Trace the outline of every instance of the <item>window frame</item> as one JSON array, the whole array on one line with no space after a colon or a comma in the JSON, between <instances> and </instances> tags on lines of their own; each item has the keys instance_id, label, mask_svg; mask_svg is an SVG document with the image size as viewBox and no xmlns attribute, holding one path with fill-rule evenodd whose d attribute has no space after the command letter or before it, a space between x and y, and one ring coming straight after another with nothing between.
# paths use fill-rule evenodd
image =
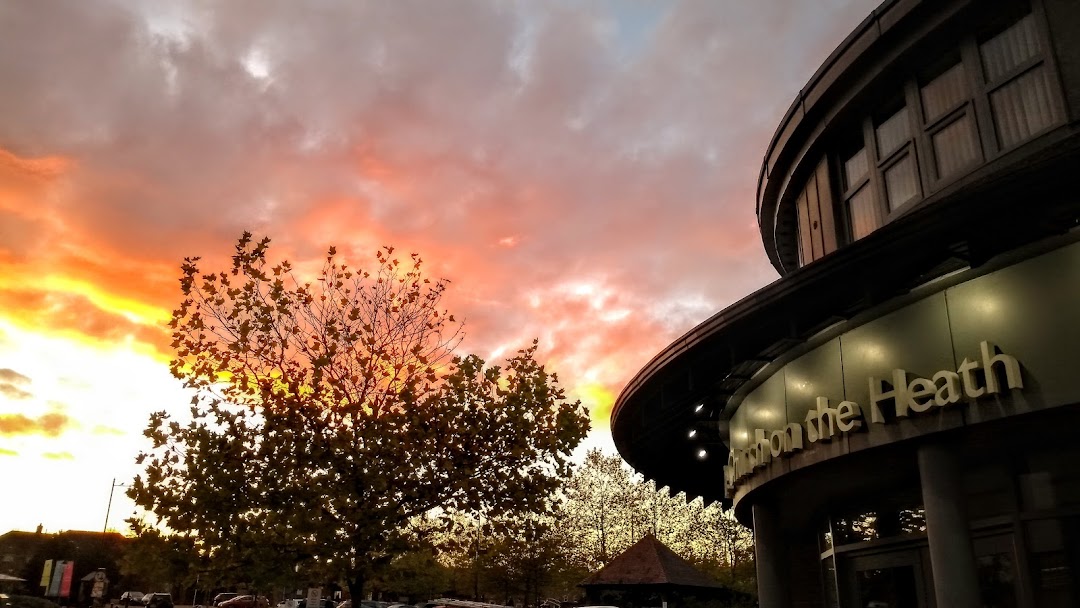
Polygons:
<instances>
[{"instance_id":1,"label":"window frame","mask_svg":"<svg viewBox=\"0 0 1080 608\"><path fill-rule=\"evenodd\" d=\"M944 185L953 181L972 169L984 163L989 157L984 141L977 103L979 95L979 84L973 70L971 49L966 38L961 43L955 56L957 61L944 68L925 72L922 78L915 76L913 85L919 106L919 115L922 145L927 161L920 166L929 193L937 191ZM943 175L940 173L938 152L934 144L934 136L966 117L972 121L973 135L975 139L976 157L965 165L958 167L951 173ZM956 66L961 65L963 69L966 92L965 98L949 107L939 115L932 118L926 116L922 93L924 87ZM981 62L977 67L981 70Z\"/></svg>"},{"instance_id":2,"label":"window frame","mask_svg":"<svg viewBox=\"0 0 1080 608\"><path fill-rule=\"evenodd\" d=\"M840 221L837 236L846 240L842 245L849 245L860 239L855 237L851 201L865 188L869 188L877 223L874 232L907 212L914 206L982 166L1016 150L1045 134L1067 123L1068 117L1060 74L1053 51L1053 41L1041 2L1032 0L1007 21L975 28L965 34L947 53L954 61L922 73L908 73L897 79L898 85L893 97L874 111L865 113L848 124L843 146L837 145L829 156L834 182L840 186L834 194L835 213ZM1007 146L1002 144L991 101L991 95L1037 69L1047 70L1048 96L1053 114L1049 124L1026 138ZM993 82L987 81L980 45L1031 15L1039 46L1037 53L1006 72ZM972 121L971 133L976 154L972 160L942 176L933 137L965 118ZM962 65L966 90L965 97L934 117L927 119L921 88L957 65ZM909 155L914 163L915 194L893 207L889 202L885 173ZM896 113L901 99L907 111L908 138L880 158L877 128ZM855 183L848 184L845 164L859 149L858 141L867 157L868 173Z\"/></svg>"},{"instance_id":3,"label":"window frame","mask_svg":"<svg viewBox=\"0 0 1080 608\"><path fill-rule=\"evenodd\" d=\"M880 210L878 187L874 182L876 149L872 152L867 144L866 131L869 120L864 118L860 131L861 137L858 141L862 144L858 147L850 145L856 141L855 137L849 137L848 151L854 148L855 152L850 154L842 153L837 156L835 176L836 182L842 188L838 188L843 228L842 233L848 245L859 239L854 236L854 223L852 217L850 205L855 196L865 188L868 188L877 220L877 226L871 232L880 228L885 223L885 219ZM865 156L866 172L855 182L849 185L846 171L846 161L856 155L860 150Z\"/></svg>"},{"instance_id":4,"label":"window frame","mask_svg":"<svg viewBox=\"0 0 1080 608\"><path fill-rule=\"evenodd\" d=\"M1033 0L1028 3L1029 12L1004 24L998 23L991 27L984 27L969 33L961 43L961 47L968 47L967 59L973 60L975 85L973 94L982 107L980 112L985 118L985 130L980 132L991 153L983 153L988 162L1023 146L1042 135L1064 124L1067 120L1067 115L1060 72L1053 50L1052 37L1041 2ZM1040 67L1047 70L1048 95L1056 120L1026 138L1009 145L1002 144L990 100L993 94ZM1035 33L1040 43L1040 49L1035 55L1018 64L992 82L987 80L981 49L981 45L1010 28L1029 15L1031 16Z\"/></svg>"}]
</instances>

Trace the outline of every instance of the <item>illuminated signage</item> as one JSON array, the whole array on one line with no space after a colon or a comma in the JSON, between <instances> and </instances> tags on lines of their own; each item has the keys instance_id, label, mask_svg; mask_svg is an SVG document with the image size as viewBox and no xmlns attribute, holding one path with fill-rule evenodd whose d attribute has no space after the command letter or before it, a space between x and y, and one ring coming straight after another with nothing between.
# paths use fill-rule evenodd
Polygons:
<instances>
[{"instance_id":1,"label":"illuminated signage","mask_svg":"<svg viewBox=\"0 0 1080 608\"><path fill-rule=\"evenodd\" d=\"M980 342L981 359L971 360L965 358L956 371L942 370L927 378L918 377L910 378L906 370L894 368L890 380L869 377L869 415L871 423L884 424L888 422L883 407L891 402L893 416L898 419L963 402L973 402L982 397L1000 393L1005 389L1023 389L1023 382L1019 362L987 341ZM860 405L852 401L842 401L833 408L826 397L816 397L816 408L809 410L802 423L793 422L780 429L754 429L751 445L744 449L731 449L724 471L725 490L730 496L739 483L770 464L774 459L786 457L819 442L827 442L835 438L865 427L865 416Z\"/></svg>"}]
</instances>

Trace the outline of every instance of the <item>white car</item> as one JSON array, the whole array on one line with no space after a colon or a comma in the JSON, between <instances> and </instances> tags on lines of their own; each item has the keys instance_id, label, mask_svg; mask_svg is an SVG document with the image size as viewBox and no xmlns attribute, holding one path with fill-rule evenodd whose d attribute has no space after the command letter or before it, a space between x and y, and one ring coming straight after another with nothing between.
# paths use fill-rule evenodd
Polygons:
<instances>
[{"instance_id":1,"label":"white car","mask_svg":"<svg viewBox=\"0 0 1080 608\"><path fill-rule=\"evenodd\" d=\"M127 591L122 593L117 603L118 605L122 606L141 605L144 595L142 592L136 591Z\"/></svg>"}]
</instances>

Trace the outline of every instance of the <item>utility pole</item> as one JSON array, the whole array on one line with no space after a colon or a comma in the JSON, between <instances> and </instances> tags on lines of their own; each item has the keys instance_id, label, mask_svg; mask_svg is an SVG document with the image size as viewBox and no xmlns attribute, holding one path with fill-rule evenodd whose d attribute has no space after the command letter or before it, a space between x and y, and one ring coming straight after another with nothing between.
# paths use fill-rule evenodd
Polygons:
<instances>
[{"instance_id":1,"label":"utility pole","mask_svg":"<svg viewBox=\"0 0 1080 608\"><path fill-rule=\"evenodd\" d=\"M115 476L112 480L107 508L105 516L105 521L103 527L103 535L106 534L110 511L111 511L111 505L115 488L120 487L126 487L126 484L117 484Z\"/></svg>"}]
</instances>

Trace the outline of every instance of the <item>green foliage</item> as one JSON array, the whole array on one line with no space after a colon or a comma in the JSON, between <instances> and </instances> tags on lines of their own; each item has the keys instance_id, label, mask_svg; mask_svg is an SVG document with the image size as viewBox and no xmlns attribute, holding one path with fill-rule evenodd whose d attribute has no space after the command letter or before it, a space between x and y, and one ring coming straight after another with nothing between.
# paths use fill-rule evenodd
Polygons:
<instances>
[{"instance_id":1,"label":"green foliage","mask_svg":"<svg viewBox=\"0 0 1080 608\"><path fill-rule=\"evenodd\" d=\"M652 534L685 559L734 590L755 595L752 534L717 503L706 506L699 500L687 502L684 495L671 495L633 473L620 458L593 449L565 482L560 492L549 497L553 504L550 512L540 515L507 514L499 517L457 516L451 526L439 531L437 545L441 550L441 560L452 568L451 587L456 597L478 597L492 602L519 605L534 605L548 598L564 601L582 600L583 590L577 585L645 535Z\"/></svg>"},{"instance_id":2,"label":"green foliage","mask_svg":"<svg viewBox=\"0 0 1080 608\"><path fill-rule=\"evenodd\" d=\"M124 548L123 553L119 561L119 571L130 588L152 591L167 591L180 590L191 586L195 583L199 560L198 552L193 539L177 535L169 536L136 520L128 520L137 535Z\"/></svg>"},{"instance_id":3,"label":"green foliage","mask_svg":"<svg viewBox=\"0 0 1080 608\"><path fill-rule=\"evenodd\" d=\"M397 556L381 576L377 587L389 597L401 597L416 598L412 601L421 601L443 595L448 587L450 579L450 570L438 561L436 548L428 545L421 546Z\"/></svg>"},{"instance_id":4,"label":"green foliage","mask_svg":"<svg viewBox=\"0 0 1080 608\"><path fill-rule=\"evenodd\" d=\"M552 514L508 514L495 518L459 518L442 544L444 560L451 564L454 575L452 586L456 596L482 598L488 601L509 605L535 605L550 597L572 601L580 598L582 592L577 585L589 574L567 561L568 552L558 531L559 519Z\"/></svg>"},{"instance_id":5,"label":"green foliage","mask_svg":"<svg viewBox=\"0 0 1080 608\"><path fill-rule=\"evenodd\" d=\"M640 520L644 485L634 478L618 456L607 456L598 450L589 450L583 464L565 484L561 513L563 517L563 532L566 544L577 548L572 558L579 564L592 570L601 567L644 535Z\"/></svg>"},{"instance_id":6,"label":"green foliage","mask_svg":"<svg viewBox=\"0 0 1080 608\"><path fill-rule=\"evenodd\" d=\"M433 511L542 512L546 498L570 471L569 455L588 430L588 416L579 403L567 401L556 377L535 361L536 343L495 367L474 356L452 356L461 336L461 324L439 305L447 283L423 277L421 259L414 254L402 264L388 246L376 253L374 270L350 269L331 248L314 281L302 281L290 262L268 263L269 238L256 241L247 233L239 241L229 270L203 274L195 257L182 264L182 302L173 315L173 374L195 393L188 416L153 413L145 433L153 446L137 458L146 470L133 481L128 495L182 536L197 538L202 555L221 568L240 569L258 586L273 584L274 574L298 565L311 579L344 577L358 597L365 581L411 547L406 529L411 519Z\"/></svg>"},{"instance_id":7,"label":"green foliage","mask_svg":"<svg viewBox=\"0 0 1080 608\"><path fill-rule=\"evenodd\" d=\"M569 562L594 572L647 534L651 534L681 556L732 588L755 594L752 533L736 521L730 512L725 512L718 503L706 506L699 500L687 502L684 495L673 496L631 472L618 456L608 456L594 449L587 454L583 464L564 485L557 512L559 523L558 531Z\"/></svg>"},{"instance_id":8,"label":"green foliage","mask_svg":"<svg viewBox=\"0 0 1080 608\"><path fill-rule=\"evenodd\" d=\"M574 581L570 589L566 588L566 573L579 574L570 567L556 530L558 523L554 518L547 516L528 516L509 521L499 522L491 553L491 570L489 575L504 592L503 597L498 599L506 603L515 598L521 598L520 604L535 606L549 596L563 597L576 591L576 585L581 579Z\"/></svg>"}]
</instances>

